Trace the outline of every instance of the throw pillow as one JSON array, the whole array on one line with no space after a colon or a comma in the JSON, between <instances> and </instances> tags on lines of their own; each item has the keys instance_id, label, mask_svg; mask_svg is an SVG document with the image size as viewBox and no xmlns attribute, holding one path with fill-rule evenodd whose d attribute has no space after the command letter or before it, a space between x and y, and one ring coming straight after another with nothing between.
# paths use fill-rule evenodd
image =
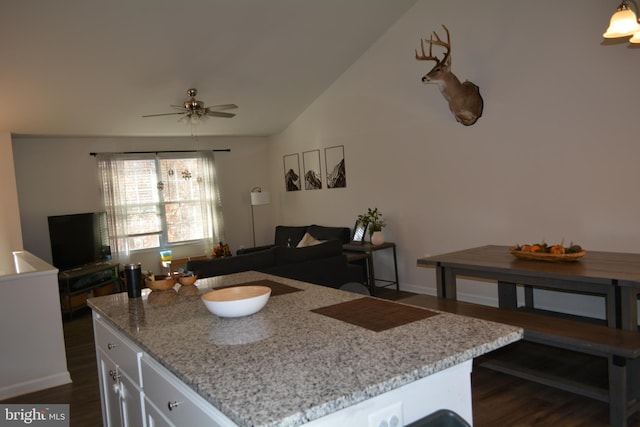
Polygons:
<instances>
[{"instance_id":1,"label":"throw pillow","mask_svg":"<svg viewBox=\"0 0 640 427\"><path fill-rule=\"evenodd\" d=\"M312 235L307 232L300 241L296 247L299 248L317 245L323 243L325 242L315 239Z\"/></svg>"},{"instance_id":2,"label":"throw pillow","mask_svg":"<svg viewBox=\"0 0 640 427\"><path fill-rule=\"evenodd\" d=\"M307 226L276 226L275 233L274 244L277 246L288 246L295 247L302 238L307 230Z\"/></svg>"}]
</instances>

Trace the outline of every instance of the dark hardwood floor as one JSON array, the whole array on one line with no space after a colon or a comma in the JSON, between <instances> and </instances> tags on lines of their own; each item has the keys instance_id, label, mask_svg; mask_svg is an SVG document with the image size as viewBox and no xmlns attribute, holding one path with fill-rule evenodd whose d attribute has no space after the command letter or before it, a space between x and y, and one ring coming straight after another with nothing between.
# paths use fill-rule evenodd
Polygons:
<instances>
[{"instance_id":1,"label":"dark hardwood floor","mask_svg":"<svg viewBox=\"0 0 640 427\"><path fill-rule=\"evenodd\" d=\"M608 425L608 404L552 388L476 366L472 375L474 422L475 427L501 427L505 426L530 427L548 426L559 427L599 427ZM73 383L5 400L0 403L70 403L71 427L93 427L102 425L96 363L93 341L93 333L90 313L87 312L64 322L64 328L68 365ZM393 289L380 289L375 296L398 301L413 294L405 292L396 293ZM629 427L640 427L640 417L636 416L630 420Z\"/></svg>"}]
</instances>

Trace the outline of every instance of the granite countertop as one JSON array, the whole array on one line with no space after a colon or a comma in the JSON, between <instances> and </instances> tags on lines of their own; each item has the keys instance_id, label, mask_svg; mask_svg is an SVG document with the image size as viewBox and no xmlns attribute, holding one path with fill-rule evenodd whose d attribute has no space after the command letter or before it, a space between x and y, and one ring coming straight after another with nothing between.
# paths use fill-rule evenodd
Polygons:
<instances>
[{"instance_id":1,"label":"granite countertop","mask_svg":"<svg viewBox=\"0 0 640 427\"><path fill-rule=\"evenodd\" d=\"M312 310L364 298L360 295L256 272L246 272L231 275L198 280L196 286L176 287L176 291L144 293L143 298L130 300L125 293L89 299L89 305L196 392L240 426L296 426L342 409L466 361L520 339L523 331L516 327L444 313L377 332L317 313ZM234 319L219 318L207 311L199 296L215 288L249 282L266 279L303 290L271 297L263 310L251 316ZM403 310L416 308L399 304Z\"/></svg>"}]
</instances>

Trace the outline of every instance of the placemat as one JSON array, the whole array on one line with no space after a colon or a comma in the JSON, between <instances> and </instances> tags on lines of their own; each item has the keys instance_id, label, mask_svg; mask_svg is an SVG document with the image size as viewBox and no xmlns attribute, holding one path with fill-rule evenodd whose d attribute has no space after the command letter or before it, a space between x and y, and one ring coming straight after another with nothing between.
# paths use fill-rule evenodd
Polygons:
<instances>
[{"instance_id":1,"label":"placemat","mask_svg":"<svg viewBox=\"0 0 640 427\"><path fill-rule=\"evenodd\" d=\"M272 291L270 296L277 296L295 292L304 290L267 279L263 279L265 280L260 280L249 282L218 288L215 289L221 289L230 287L241 286L265 286L270 287Z\"/></svg>"},{"instance_id":2,"label":"placemat","mask_svg":"<svg viewBox=\"0 0 640 427\"><path fill-rule=\"evenodd\" d=\"M405 305L370 297L364 297L359 299L311 310L313 312L320 314L377 332L382 331L423 319L439 314L439 313L424 309Z\"/></svg>"}]
</instances>

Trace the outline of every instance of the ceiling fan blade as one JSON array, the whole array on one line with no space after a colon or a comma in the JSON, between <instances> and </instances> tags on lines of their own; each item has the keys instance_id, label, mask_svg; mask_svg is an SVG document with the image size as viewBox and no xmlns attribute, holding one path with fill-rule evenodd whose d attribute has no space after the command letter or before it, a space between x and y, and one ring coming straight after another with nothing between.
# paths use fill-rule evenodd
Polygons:
<instances>
[{"instance_id":1,"label":"ceiling fan blade","mask_svg":"<svg viewBox=\"0 0 640 427\"><path fill-rule=\"evenodd\" d=\"M170 105L170 107L178 109L185 111L187 111L187 109L183 106L185 105Z\"/></svg>"},{"instance_id":2,"label":"ceiling fan blade","mask_svg":"<svg viewBox=\"0 0 640 427\"><path fill-rule=\"evenodd\" d=\"M234 104L224 104L220 105L216 105L205 108L208 110L206 111L215 110L223 110L234 109L238 108L238 106Z\"/></svg>"},{"instance_id":3,"label":"ceiling fan blade","mask_svg":"<svg viewBox=\"0 0 640 427\"><path fill-rule=\"evenodd\" d=\"M231 118L235 116L237 114L221 112L213 111L209 111L205 114L208 116L220 117L227 118Z\"/></svg>"},{"instance_id":4,"label":"ceiling fan blade","mask_svg":"<svg viewBox=\"0 0 640 427\"><path fill-rule=\"evenodd\" d=\"M160 114L144 115L141 117L153 117L160 116L175 115L179 115L186 114L183 112L176 112L174 113L164 113Z\"/></svg>"}]
</instances>

